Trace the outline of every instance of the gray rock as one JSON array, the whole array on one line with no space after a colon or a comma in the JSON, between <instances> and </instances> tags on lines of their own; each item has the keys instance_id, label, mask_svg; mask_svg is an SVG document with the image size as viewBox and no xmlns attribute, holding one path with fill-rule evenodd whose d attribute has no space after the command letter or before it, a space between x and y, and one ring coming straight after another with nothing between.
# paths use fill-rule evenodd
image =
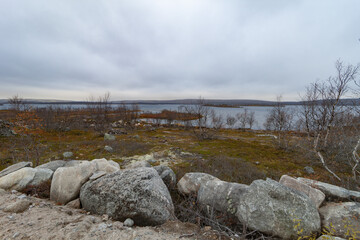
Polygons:
<instances>
[{"instance_id":1,"label":"gray rock","mask_svg":"<svg viewBox=\"0 0 360 240\"><path fill-rule=\"evenodd\" d=\"M8 137L12 136L16 134L11 128L13 125L12 123L5 121L0 119L0 136Z\"/></svg>"},{"instance_id":2,"label":"gray rock","mask_svg":"<svg viewBox=\"0 0 360 240\"><path fill-rule=\"evenodd\" d=\"M304 166L304 171L308 174L314 174L315 172L313 168L308 166L306 166L305 168Z\"/></svg>"},{"instance_id":3,"label":"gray rock","mask_svg":"<svg viewBox=\"0 0 360 240\"><path fill-rule=\"evenodd\" d=\"M104 135L104 140L107 141L112 141L116 140L116 137L113 135L106 133Z\"/></svg>"},{"instance_id":4,"label":"gray rock","mask_svg":"<svg viewBox=\"0 0 360 240\"><path fill-rule=\"evenodd\" d=\"M20 191L26 188L33 179L34 179L36 171L35 169L29 167L25 167L18 170L0 178L0 188L7 190L15 190Z\"/></svg>"},{"instance_id":5,"label":"gray rock","mask_svg":"<svg viewBox=\"0 0 360 240\"><path fill-rule=\"evenodd\" d=\"M67 162L63 160L54 160L56 161L52 161L41 165L36 167L37 168L44 168L52 170L54 173L59 167L63 167L65 166Z\"/></svg>"},{"instance_id":6,"label":"gray rock","mask_svg":"<svg viewBox=\"0 0 360 240\"><path fill-rule=\"evenodd\" d=\"M332 233L332 235L348 239L359 239L360 227L360 222L359 218L360 214L360 203L354 202L346 202L344 203L329 203L323 207L322 206L319 210L322 220L323 228Z\"/></svg>"},{"instance_id":7,"label":"gray rock","mask_svg":"<svg viewBox=\"0 0 360 240\"><path fill-rule=\"evenodd\" d=\"M19 213L23 212L28 209L28 208L31 204L31 202L27 200L20 200L10 204L3 209L4 212Z\"/></svg>"},{"instance_id":8,"label":"gray rock","mask_svg":"<svg viewBox=\"0 0 360 240\"><path fill-rule=\"evenodd\" d=\"M92 176L88 179L91 180L95 180L107 174L106 172L102 171L98 171L92 174Z\"/></svg>"},{"instance_id":9,"label":"gray rock","mask_svg":"<svg viewBox=\"0 0 360 240\"><path fill-rule=\"evenodd\" d=\"M124 221L123 225L127 227L132 227L134 225L134 221L130 218L128 218Z\"/></svg>"},{"instance_id":10,"label":"gray rock","mask_svg":"<svg viewBox=\"0 0 360 240\"><path fill-rule=\"evenodd\" d=\"M296 178L300 181L314 188L321 190L326 196L327 200L331 201L334 200L341 200L343 201L352 200L360 202L360 192L347 190L347 189L333 185L326 183L318 181L305 178Z\"/></svg>"},{"instance_id":11,"label":"gray rock","mask_svg":"<svg viewBox=\"0 0 360 240\"><path fill-rule=\"evenodd\" d=\"M81 186L85 183L96 170L95 166L89 162L84 162L76 166L70 167L61 167L56 170L53 176L50 193L50 199L58 203L65 204L77 198L78 198Z\"/></svg>"},{"instance_id":12,"label":"gray rock","mask_svg":"<svg viewBox=\"0 0 360 240\"><path fill-rule=\"evenodd\" d=\"M64 152L63 155L64 158L69 158L73 157L73 153L71 152Z\"/></svg>"},{"instance_id":13,"label":"gray rock","mask_svg":"<svg viewBox=\"0 0 360 240\"><path fill-rule=\"evenodd\" d=\"M287 187L277 182L270 179L265 180L257 180L253 182L239 200L239 203L236 215L241 222L250 228L267 234L277 236L283 239L298 239L299 236L304 237L319 232L321 228L320 217L317 209L309 198L309 197L304 194Z\"/></svg>"},{"instance_id":14,"label":"gray rock","mask_svg":"<svg viewBox=\"0 0 360 240\"><path fill-rule=\"evenodd\" d=\"M117 164L117 168L113 163L110 163L104 158L100 159L95 159L90 162L90 163L94 165L97 171L103 171L109 173L111 173L120 170L120 168Z\"/></svg>"},{"instance_id":15,"label":"gray rock","mask_svg":"<svg viewBox=\"0 0 360 240\"><path fill-rule=\"evenodd\" d=\"M136 169L131 169L114 172L96 180L87 182L81 189L80 198L83 208L89 212L101 215L106 214L113 219L123 221L128 218L133 219L136 224L140 226L153 225L157 225L162 224L168 220L173 219L174 213L174 208L169 191L157 173L153 168L138 168Z\"/></svg>"},{"instance_id":16,"label":"gray rock","mask_svg":"<svg viewBox=\"0 0 360 240\"><path fill-rule=\"evenodd\" d=\"M113 148L111 146L107 146L107 144L104 148L105 151L109 152L113 152Z\"/></svg>"},{"instance_id":17,"label":"gray rock","mask_svg":"<svg viewBox=\"0 0 360 240\"><path fill-rule=\"evenodd\" d=\"M318 238L316 239L319 240L347 240L342 238L341 238L328 235L323 235Z\"/></svg>"},{"instance_id":18,"label":"gray rock","mask_svg":"<svg viewBox=\"0 0 360 240\"><path fill-rule=\"evenodd\" d=\"M321 191L317 189L313 188L306 184L301 182L298 180L289 176L285 175L283 175L280 179L279 183L305 194L310 198L317 208L319 208L325 199L325 194Z\"/></svg>"},{"instance_id":19,"label":"gray rock","mask_svg":"<svg viewBox=\"0 0 360 240\"><path fill-rule=\"evenodd\" d=\"M25 199L27 198L27 195L26 194L22 194L19 196L17 196L17 199L22 199L20 200Z\"/></svg>"},{"instance_id":20,"label":"gray rock","mask_svg":"<svg viewBox=\"0 0 360 240\"><path fill-rule=\"evenodd\" d=\"M39 169L35 169L35 174L34 178L30 181L28 185L34 186L38 186L47 181L51 180L54 172L52 170L45 168L37 168Z\"/></svg>"},{"instance_id":21,"label":"gray rock","mask_svg":"<svg viewBox=\"0 0 360 240\"><path fill-rule=\"evenodd\" d=\"M178 191L183 194L188 195L192 195L197 196L198 190L199 190L201 185L206 183L207 181L218 180L220 179L205 173L194 172L192 173L186 173L180 180L177 184Z\"/></svg>"},{"instance_id":22,"label":"gray rock","mask_svg":"<svg viewBox=\"0 0 360 240\"><path fill-rule=\"evenodd\" d=\"M132 163L125 166L125 169L132 169L146 167L151 167L150 163L147 161L136 161Z\"/></svg>"},{"instance_id":23,"label":"gray rock","mask_svg":"<svg viewBox=\"0 0 360 240\"><path fill-rule=\"evenodd\" d=\"M120 167L119 163L116 162L112 160L108 160L108 163L113 166L117 168L118 169L120 169Z\"/></svg>"},{"instance_id":24,"label":"gray rock","mask_svg":"<svg viewBox=\"0 0 360 240\"><path fill-rule=\"evenodd\" d=\"M14 190L21 191L27 187L30 186L38 186L43 183L51 179L54 172L48 169L40 169L42 168L37 169L26 167L11 173L5 176L0 178L0 188L6 189L9 190Z\"/></svg>"},{"instance_id":25,"label":"gray rock","mask_svg":"<svg viewBox=\"0 0 360 240\"><path fill-rule=\"evenodd\" d=\"M154 168L158 173L159 175L162 179L166 186L170 189L174 188L176 184L176 176L172 169L170 167L162 165L158 165L160 166L155 166Z\"/></svg>"},{"instance_id":26,"label":"gray rock","mask_svg":"<svg viewBox=\"0 0 360 240\"><path fill-rule=\"evenodd\" d=\"M1 171L0 172L0 178L6 175L16 171L25 167L31 167L32 165L32 163L30 162L20 162L18 163L17 163L8 167Z\"/></svg>"},{"instance_id":27,"label":"gray rock","mask_svg":"<svg viewBox=\"0 0 360 240\"><path fill-rule=\"evenodd\" d=\"M247 185L216 180L211 180L201 185L199 190L197 199L199 204L206 207L206 209L211 211L213 209L231 215L235 215L236 213L238 204L241 197L247 190L249 186Z\"/></svg>"},{"instance_id":28,"label":"gray rock","mask_svg":"<svg viewBox=\"0 0 360 240\"><path fill-rule=\"evenodd\" d=\"M73 200L66 204L66 206L74 209L80 209L81 207L81 203L79 198L78 198L74 200Z\"/></svg>"}]
</instances>

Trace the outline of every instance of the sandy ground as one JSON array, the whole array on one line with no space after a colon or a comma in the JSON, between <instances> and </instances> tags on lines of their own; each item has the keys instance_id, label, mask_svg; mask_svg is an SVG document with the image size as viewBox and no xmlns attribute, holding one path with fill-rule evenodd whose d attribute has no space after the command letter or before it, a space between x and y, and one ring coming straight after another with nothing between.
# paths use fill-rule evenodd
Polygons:
<instances>
[{"instance_id":1,"label":"sandy ground","mask_svg":"<svg viewBox=\"0 0 360 240\"><path fill-rule=\"evenodd\" d=\"M158 227L124 227L122 222L109 220L104 216L91 215L80 209L74 209L64 206L59 206L48 200L27 196L17 192L0 192L0 239L83 239L99 239L103 240L107 239L126 240L161 240L184 239L216 239L203 232L199 233L199 229L195 225L178 222L170 222ZM30 205L24 212L18 213L14 213L14 211L4 212L15 203L26 202Z\"/></svg>"}]
</instances>

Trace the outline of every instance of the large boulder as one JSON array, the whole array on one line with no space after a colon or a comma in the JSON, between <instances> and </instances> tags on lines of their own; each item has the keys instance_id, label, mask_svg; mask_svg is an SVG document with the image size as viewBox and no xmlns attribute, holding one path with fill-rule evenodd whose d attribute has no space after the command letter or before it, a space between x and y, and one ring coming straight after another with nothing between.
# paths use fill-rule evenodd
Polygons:
<instances>
[{"instance_id":1,"label":"large boulder","mask_svg":"<svg viewBox=\"0 0 360 240\"><path fill-rule=\"evenodd\" d=\"M348 239L360 239L360 219L359 221L360 213L360 203L354 202L346 202L344 203L329 203L319 209L322 220L323 227L326 231L331 233L332 235Z\"/></svg>"},{"instance_id":2,"label":"large boulder","mask_svg":"<svg viewBox=\"0 0 360 240\"><path fill-rule=\"evenodd\" d=\"M31 186L38 186L43 183L50 180L52 177L53 173L54 172L48 169L36 169L28 167L26 167L11 173L5 176L0 178L0 188L8 190L14 190L21 191L25 189L26 187Z\"/></svg>"},{"instance_id":3,"label":"large boulder","mask_svg":"<svg viewBox=\"0 0 360 240\"><path fill-rule=\"evenodd\" d=\"M197 194L199 190L201 185L204 184L209 181L215 180L219 180L219 179L211 175L204 173L196 172L192 172L194 173L187 173L181 178L177 184L178 191L183 194L188 195L193 195L197 196Z\"/></svg>"},{"instance_id":4,"label":"large boulder","mask_svg":"<svg viewBox=\"0 0 360 240\"><path fill-rule=\"evenodd\" d=\"M52 179L52 177L54 172L52 170L44 168L45 169L39 168L41 169L35 169L35 175L33 179L29 182L28 186L32 186L35 187L41 185L41 184L46 182Z\"/></svg>"},{"instance_id":5,"label":"large boulder","mask_svg":"<svg viewBox=\"0 0 360 240\"><path fill-rule=\"evenodd\" d=\"M170 167L162 165L158 165L160 166L155 166L154 168L158 173L159 175L162 179L166 186L170 189L174 188L176 184L176 175L172 169Z\"/></svg>"},{"instance_id":6,"label":"large boulder","mask_svg":"<svg viewBox=\"0 0 360 240\"><path fill-rule=\"evenodd\" d=\"M153 168L138 168L114 172L93 181L86 182L81 189L80 198L82 206L86 210L96 214L106 214L113 219L123 221L129 218L133 219L136 225L144 226L149 225L157 225L165 223L168 220L173 218L174 214L174 208L170 194L167 188L158 174Z\"/></svg>"},{"instance_id":7,"label":"large boulder","mask_svg":"<svg viewBox=\"0 0 360 240\"><path fill-rule=\"evenodd\" d=\"M103 171L109 173L111 173L120 170L120 169L119 165L114 165L113 162L111 163L104 158L100 159L95 159L90 162L95 166L97 171Z\"/></svg>"},{"instance_id":8,"label":"large boulder","mask_svg":"<svg viewBox=\"0 0 360 240\"><path fill-rule=\"evenodd\" d=\"M33 166L31 162L20 162L15 164L14 164L8 167L1 171L0 172L0 178L6 175L16 171L22 168L29 167Z\"/></svg>"},{"instance_id":9,"label":"large boulder","mask_svg":"<svg viewBox=\"0 0 360 240\"><path fill-rule=\"evenodd\" d=\"M283 239L297 239L300 237L310 236L310 235L320 231L321 227L319 214L317 209L308 196L285 186L271 179L265 180L257 180L253 182L239 200L236 215L241 222L251 229L257 230L266 234L277 236Z\"/></svg>"},{"instance_id":10,"label":"large boulder","mask_svg":"<svg viewBox=\"0 0 360 240\"><path fill-rule=\"evenodd\" d=\"M54 172L60 167L64 167L67 163L67 161L61 160L54 160L56 161L52 161L38 166L35 168L43 168L52 170Z\"/></svg>"},{"instance_id":11,"label":"large boulder","mask_svg":"<svg viewBox=\"0 0 360 240\"><path fill-rule=\"evenodd\" d=\"M305 194L310 198L317 208L319 208L325 199L325 194L321 191L317 189L313 188L306 184L296 179L286 175L283 175L280 179L279 183Z\"/></svg>"},{"instance_id":12,"label":"large boulder","mask_svg":"<svg viewBox=\"0 0 360 240\"><path fill-rule=\"evenodd\" d=\"M360 192L354 191L353 191L340 187L326 183L318 181L305 178L300 178L299 176L298 180L314 188L321 190L326 196L327 200L331 201L334 200L340 200L345 201L352 200L360 202Z\"/></svg>"},{"instance_id":13,"label":"large boulder","mask_svg":"<svg viewBox=\"0 0 360 240\"><path fill-rule=\"evenodd\" d=\"M208 211L214 209L223 213L226 213L230 215L235 215L237 210L237 206L241 197L245 193L248 188L248 185L241 184L228 182L217 180L211 180L201 185L198 194L197 200L200 205L204 206Z\"/></svg>"},{"instance_id":14,"label":"large boulder","mask_svg":"<svg viewBox=\"0 0 360 240\"><path fill-rule=\"evenodd\" d=\"M50 199L58 203L65 204L75 199L79 196L81 186L89 179L96 170L95 165L89 162L84 162L80 164L70 167L61 167L56 170L53 177L51 185L50 195Z\"/></svg>"}]
</instances>

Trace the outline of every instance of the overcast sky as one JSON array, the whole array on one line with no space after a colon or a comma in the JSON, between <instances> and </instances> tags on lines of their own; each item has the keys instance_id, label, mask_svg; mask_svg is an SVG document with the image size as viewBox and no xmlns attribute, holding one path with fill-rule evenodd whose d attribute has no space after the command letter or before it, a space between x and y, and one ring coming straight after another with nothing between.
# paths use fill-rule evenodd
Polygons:
<instances>
[{"instance_id":1,"label":"overcast sky","mask_svg":"<svg viewBox=\"0 0 360 240\"><path fill-rule=\"evenodd\" d=\"M346 63L357 64L360 60L360 0L354 0L210 0L75 0L0 0L0 98L7 98L16 94L26 98L69 99L84 100L91 94L97 96L110 90L113 100L136 99L172 99L205 97L205 98L274 100L277 95L282 94L285 100L297 100L299 95L310 82L325 78L334 73L334 63L339 57Z\"/></svg>"}]
</instances>

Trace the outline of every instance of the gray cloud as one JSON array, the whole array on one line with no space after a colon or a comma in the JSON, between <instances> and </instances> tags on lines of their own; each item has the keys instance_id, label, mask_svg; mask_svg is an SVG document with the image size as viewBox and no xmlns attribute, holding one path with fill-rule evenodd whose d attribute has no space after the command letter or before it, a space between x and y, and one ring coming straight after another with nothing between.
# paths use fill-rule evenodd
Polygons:
<instances>
[{"instance_id":1,"label":"gray cloud","mask_svg":"<svg viewBox=\"0 0 360 240\"><path fill-rule=\"evenodd\" d=\"M41 98L84 99L91 93L96 95L111 91L113 99L138 99L195 98L200 95L209 98L245 98L274 99L276 94L283 94L285 99L295 99L307 84L319 78L323 79L333 73L335 59L340 58L355 65L359 60L360 34L358 29L360 2L356 0L289 1L285 0L266 1L210 0L162 0L104 1L86 0L72 1L68 0L56 1L37 0L1 1L0 17L0 98L6 98L17 93L25 97Z\"/></svg>"}]
</instances>

